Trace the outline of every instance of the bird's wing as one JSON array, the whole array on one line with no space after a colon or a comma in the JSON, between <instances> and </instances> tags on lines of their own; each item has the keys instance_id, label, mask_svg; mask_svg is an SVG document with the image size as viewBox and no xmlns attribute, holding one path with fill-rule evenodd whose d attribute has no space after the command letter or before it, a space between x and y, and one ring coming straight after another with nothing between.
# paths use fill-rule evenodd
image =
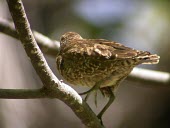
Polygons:
<instances>
[{"instance_id":1,"label":"bird's wing","mask_svg":"<svg viewBox=\"0 0 170 128\"><path fill-rule=\"evenodd\" d=\"M90 43L94 44L94 51L95 51L101 54L102 55L109 56L107 55L114 56L115 56L117 60L118 59L127 59L135 57L143 53L143 51L136 50L125 46L119 43L115 42L102 39L93 40L93 39L87 42L92 42Z\"/></svg>"},{"instance_id":2,"label":"bird's wing","mask_svg":"<svg viewBox=\"0 0 170 128\"><path fill-rule=\"evenodd\" d=\"M94 40L81 39L81 40L72 41L68 43L65 47L64 46L62 50L61 48L61 55L63 52L65 56L69 56L73 55L76 56L80 56L78 55L99 59L99 58L102 59L102 58L105 59L112 59L110 58L114 59L116 58L115 54L112 52L111 52L112 47L102 44L96 43L96 41Z\"/></svg>"},{"instance_id":3,"label":"bird's wing","mask_svg":"<svg viewBox=\"0 0 170 128\"><path fill-rule=\"evenodd\" d=\"M116 55L116 59L120 60L123 59L132 59L139 62L139 63L146 64L157 64L159 61L160 56L159 58L159 56L155 54L151 54L150 52L146 51L136 50L132 48L127 47L119 43L111 41L103 40L103 42L99 42L99 44L105 45L109 46L113 48L111 51L114 53L111 53Z\"/></svg>"},{"instance_id":4,"label":"bird's wing","mask_svg":"<svg viewBox=\"0 0 170 128\"><path fill-rule=\"evenodd\" d=\"M159 56L158 56L155 54L153 54L153 55L146 51L142 51L133 49L125 46L119 43L102 39L79 39L81 40L71 41L63 50L65 51L63 52L67 57L67 55L71 57L72 55L77 56L82 55L80 56L85 56L93 58L93 57L100 60L117 60L132 59L139 62L139 63L150 64L155 64L159 62Z\"/></svg>"}]
</instances>

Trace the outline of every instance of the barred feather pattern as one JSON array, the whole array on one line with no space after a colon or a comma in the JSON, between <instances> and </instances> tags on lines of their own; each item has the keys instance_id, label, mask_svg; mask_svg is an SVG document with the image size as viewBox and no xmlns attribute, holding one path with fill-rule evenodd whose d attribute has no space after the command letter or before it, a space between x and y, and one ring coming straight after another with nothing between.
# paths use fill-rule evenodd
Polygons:
<instances>
[{"instance_id":1,"label":"barred feather pattern","mask_svg":"<svg viewBox=\"0 0 170 128\"><path fill-rule=\"evenodd\" d=\"M59 72L63 77L66 80L71 84L79 86L86 86L93 87L96 83L100 83L100 90L105 94L107 94L107 87L112 87L113 89L118 86L120 82L127 77L134 67L140 64L157 64L159 61L159 56L155 54L151 54L150 52L137 50L125 46L121 44L116 42L103 39L84 39L78 34L74 32L68 32L63 35L62 36L60 42L60 52L56 59L57 68Z\"/></svg>"}]
</instances>

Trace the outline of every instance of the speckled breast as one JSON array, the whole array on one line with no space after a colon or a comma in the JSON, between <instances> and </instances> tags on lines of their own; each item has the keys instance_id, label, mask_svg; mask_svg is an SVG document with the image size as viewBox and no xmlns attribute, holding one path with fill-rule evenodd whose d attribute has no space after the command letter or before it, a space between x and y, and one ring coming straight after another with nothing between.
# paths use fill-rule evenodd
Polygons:
<instances>
[{"instance_id":1,"label":"speckled breast","mask_svg":"<svg viewBox=\"0 0 170 128\"><path fill-rule=\"evenodd\" d=\"M120 66L119 61L107 60L105 59L103 60L91 57L79 55L77 53L76 56L72 55L71 57L65 56L63 55L62 57L60 56L57 57L57 67L60 73L63 77L65 79L70 83L74 85L88 86L90 87L94 86L97 82L101 82L101 87L110 86L116 85L118 83L124 78L128 75L131 70L130 67L127 67L127 70L124 66L123 70Z\"/></svg>"}]
</instances>

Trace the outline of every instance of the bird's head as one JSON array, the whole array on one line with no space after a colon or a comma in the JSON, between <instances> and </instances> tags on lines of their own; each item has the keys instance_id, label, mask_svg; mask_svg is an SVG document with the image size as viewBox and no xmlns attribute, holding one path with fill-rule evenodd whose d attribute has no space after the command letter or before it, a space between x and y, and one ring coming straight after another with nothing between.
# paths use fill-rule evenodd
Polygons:
<instances>
[{"instance_id":1,"label":"bird's head","mask_svg":"<svg viewBox=\"0 0 170 128\"><path fill-rule=\"evenodd\" d=\"M64 34L63 34L60 39L60 44L61 46L71 41L71 40L78 39L83 39L78 33L74 32L68 32Z\"/></svg>"}]
</instances>

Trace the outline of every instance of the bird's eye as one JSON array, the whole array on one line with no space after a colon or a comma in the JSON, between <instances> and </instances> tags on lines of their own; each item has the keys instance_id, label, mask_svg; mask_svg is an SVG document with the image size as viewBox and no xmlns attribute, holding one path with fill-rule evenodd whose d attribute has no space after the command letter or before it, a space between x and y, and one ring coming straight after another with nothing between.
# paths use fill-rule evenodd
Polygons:
<instances>
[{"instance_id":1,"label":"bird's eye","mask_svg":"<svg viewBox=\"0 0 170 128\"><path fill-rule=\"evenodd\" d=\"M65 38L63 37L61 37L60 41L63 42L65 41Z\"/></svg>"},{"instance_id":2,"label":"bird's eye","mask_svg":"<svg viewBox=\"0 0 170 128\"><path fill-rule=\"evenodd\" d=\"M61 47L66 44L66 38L62 36L60 39L60 45Z\"/></svg>"}]
</instances>

